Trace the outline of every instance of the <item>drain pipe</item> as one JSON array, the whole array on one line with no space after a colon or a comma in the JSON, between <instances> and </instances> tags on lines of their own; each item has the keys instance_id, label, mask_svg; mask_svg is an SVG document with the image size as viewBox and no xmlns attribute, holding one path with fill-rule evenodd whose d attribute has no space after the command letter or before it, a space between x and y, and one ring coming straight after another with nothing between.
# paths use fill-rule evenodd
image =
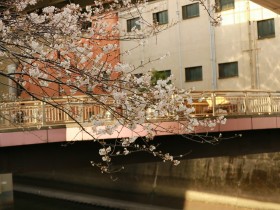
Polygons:
<instances>
[{"instance_id":1,"label":"drain pipe","mask_svg":"<svg viewBox=\"0 0 280 210\"><path fill-rule=\"evenodd\" d=\"M255 78L256 82L256 88L259 89L260 89L260 77L259 73L260 69L258 68L260 68L259 63L259 49L257 39L254 35L254 40L253 44L255 55L255 64L256 80ZM254 24L254 27L256 27L256 24ZM256 30L255 28L254 32Z\"/></svg>"},{"instance_id":2,"label":"drain pipe","mask_svg":"<svg viewBox=\"0 0 280 210\"><path fill-rule=\"evenodd\" d=\"M180 88L183 89L183 72L182 57L181 40L181 24L179 8L180 8L179 6L179 2L178 0L176 1L177 7L177 12L176 10L178 23L178 43L179 47L178 45L179 52L178 50L179 58L179 66L180 70L179 68L180 76Z\"/></svg>"},{"instance_id":3,"label":"drain pipe","mask_svg":"<svg viewBox=\"0 0 280 210\"><path fill-rule=\"evenodd\" d=\"M212 73L212 82L211 84L212 90L216 90L217 88L217 75L216 58L216 52L215 35L215 31L214 27L211 23L211 19L209 15L209 23L210 41L210 57ZM210 0L207 0L207 5L209 10L210 9L210 15L213 15L213 11L209 8L211 7L210 2Z\"/></svg>"},{"instance_id":4,"label":"drain pipe","mask_svg":"<svg viewBox=\"0 0 280 210\"><path fill-rule=\"evenodd\" d=\"M247 5L246 11L247 15L248 27L248 34L249 50L248 48L249 54L249 61L251 77L251 89L256 89L256 77L254 56L253 53L254 55L253 43L252 34L251 29L252 31L252 24L254 24L255 23L251 21L250 7L250 3L249 0L246 1Z\"/></svg>"},{"instance_id":5,"label":"drain pipe","mask_svg":"<svg viewBox=\"0 0 280 210\"><path fill-rule=\"evenodd\" d=\"M11 97L12 96L16 96L17 88L15 82L13 82L10 78L8 81L9 88L8 91ZM12 74L16 72L16 64L12 63L14 64L11 64L7 66L7 70L9 74ZM14 78L14 75L10 76L13 78Z\"/></svg>"}]
</instances>

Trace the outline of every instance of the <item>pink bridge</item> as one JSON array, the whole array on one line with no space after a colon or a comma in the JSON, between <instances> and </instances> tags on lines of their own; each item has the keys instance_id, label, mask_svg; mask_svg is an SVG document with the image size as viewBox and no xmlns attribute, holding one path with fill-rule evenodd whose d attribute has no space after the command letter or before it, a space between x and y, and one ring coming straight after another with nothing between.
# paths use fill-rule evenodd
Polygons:
<instances>
[{"instance_id":1,"label":"pink bridge","mask_svg":"<svg viewBox=\"0 0 280 210\"><path fill-rule=\"evenodd\" d=\"M70 110L74 113L79 113L80 118L76 120L83 125L84 131L63 111L40 101L1 102L0 121L0 147L48 143L58 142L92 140L93 138L100 139L104 139L147 136L147 132L143 127L139 126L133 131L126 128L119 128L111 135L98 135L93 132L90 123L90 117L95 114L102 114L109 124L112 120L110 114L100 107L96 106L90 98L84 97L80 97L72 99L66 98L50 99L58 104L66 110ZM202 92L192 92L195 110L192 114L193 117L213 117L223 115L228 119L226 125L218 125L212 130L207 130L204 128L197 129L197 132L217 132L238 131L264 129L273 129L280 128L280 95L278 92L256 91L206 91ZM167 118L154 118L152 110L147 110L146 118L148 123L155 128L157 128L156 136L167 135L182 134L179 123L171 121Z\"/></svg>"}]
</instances>

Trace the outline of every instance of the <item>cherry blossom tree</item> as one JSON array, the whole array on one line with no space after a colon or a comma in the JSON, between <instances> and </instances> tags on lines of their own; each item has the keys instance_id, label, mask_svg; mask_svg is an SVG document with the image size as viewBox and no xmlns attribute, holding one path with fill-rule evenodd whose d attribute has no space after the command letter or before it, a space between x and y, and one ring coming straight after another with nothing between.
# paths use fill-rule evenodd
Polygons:
<instances>
[{"instance_id":1,"label":"cherry blossom tree","mask_svg":"<svg viewBox=\"0 0 280 210\"><path fill-rule=\"evenodd\" d=\"M160 28L154 23L150 23L142 19L138 20L146 27L134 28L133 33L121 35L117 15L121 11L137 8L140 13L141 8L145 7L146 1L115 0L111 1L95 1L83 8L77 4L67 4L60 8L54 6L40 7L40 1L34 0L17 0L13 1L3 0L0 4L0 59L1 63L0 76L12 82L10 85L16 94L2 94L1 107L5 107L9 101L19 101L34 100L39 101L58 110L79 126L80 130L91 136L93 140L100 144L99 153L101 157L100 163L93 160L92 164L100 168L102 172L111 172L110 167L113 157L141 151L150 153L164 161L172 161L176 166L180 163L179 159L167 152L158 151L152 140L160 132L167 132L174 135L183 135L188 139L192 139L187 135L200 135L195 133L198 127L214 128L217 123L225 123L223 116L213 119L198 119L192 115L195 109L192 105L191 90L181 90L172 85L172 75L165 80L161 79L151 83L151 73L145 73L140 76L132 74L137 67L120 62L119 40L137 39L140 46L145 43L145 38L155 35L165 28ZM73 101L95 107L102 111L93 114L87 119L91 125L92 131L86 130L82 119L84 115L78 110L74 111L71 105ZM124 128L131 130L131 136L123 138L116 138L113 142L97 139L96 135L111 134ZM159 122L168 121L176 122L180 129L164 128ZM201 142L216 143L220 137L205 136L200 136ZM164 52L161 57L148 62L155 62L165 58L169 54ZM38 121L42 121L42 115L31 116ZM147 133L144 137L139 134L139 127ZM12 121L11 117L2 113L1 117ZM67 103L60 103L59 98L65 98ZM15 122L15 126L20 126L24 128L24 124L19 125ZM6 66L10 67L8 72Z\"/></svg>"}]
</instances>

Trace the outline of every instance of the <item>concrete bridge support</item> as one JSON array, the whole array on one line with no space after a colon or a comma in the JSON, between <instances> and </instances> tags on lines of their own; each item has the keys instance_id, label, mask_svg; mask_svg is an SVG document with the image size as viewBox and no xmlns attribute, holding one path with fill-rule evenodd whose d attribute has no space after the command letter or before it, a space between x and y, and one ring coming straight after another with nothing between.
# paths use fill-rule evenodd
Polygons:
<instances>
[{"instance_id":1,"label":"concrete bridge support","mask_svg":"<svg viewBox=\"0 0 280 210\"><path fill-rule=\"evenodd\" d=\"M12 174L0 174L0 210L12 209L13 203L13 183Z\"/></svg>"}]
</instances>

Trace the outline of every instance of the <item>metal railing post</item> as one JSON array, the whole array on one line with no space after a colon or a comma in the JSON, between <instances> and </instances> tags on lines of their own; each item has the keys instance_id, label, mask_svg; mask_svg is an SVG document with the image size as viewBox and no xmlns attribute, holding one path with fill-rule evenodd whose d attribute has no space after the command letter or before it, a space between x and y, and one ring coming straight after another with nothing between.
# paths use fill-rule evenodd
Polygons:
<instances>
[{"instance_id":1,"label":"metal railing post","mask_svg":"<svg viewBox=\"0 0 280 210\"><path fill-rule=\"evenodd\" d=\"M244 99L245 105L244 103L245 108L244 106L245 115L248 115L249 105L248 98L248 94L246 91L244 94L245 98Z\"/></svg>"},{"instance_id":2,"label":"metal railing post","mask_svg":"<svg viewBox=\"0 0 280 210\"><path fill-rule=\"evenodd\" d=\"M83 122L84 122L84 111L85 113L84 106L84 101L80 102L81 104L79 106L79 112L78 110L80 117L80 121Z\"/></svg>"},{"instance_id":3,"label":"metal railing post","mask_svg":"<svg viewBox=\"0 0 280 210\"><path fill-rule=\"evenodd\" d=\"M42 124L43 126L46 125L46 114L45 103L43 100L42 105Z\"/></svg>"},{"instance_id":4,"label":"metal railing post","mask_svg":"<svg viewBox=\"0 0 280 210\"><path fill-rule=\"evenodd\" d=\"M212 115L215 116L216 116L216 96L215 92L213 92L211 93L212 105Z\"/></svg>"},{"instance_id":5,"label":"metal railing post","mask_svg":"<svg viewBox=\"0 0 280 210\"><path fill-rule=\"evenodd\" d=\"M271 92L269 92L269 105L270 103L269 109L271 110L268 110L270 115L271 114L273 113L273 102L272 104L273 101Z\"/></svg>"}]
</instances>

